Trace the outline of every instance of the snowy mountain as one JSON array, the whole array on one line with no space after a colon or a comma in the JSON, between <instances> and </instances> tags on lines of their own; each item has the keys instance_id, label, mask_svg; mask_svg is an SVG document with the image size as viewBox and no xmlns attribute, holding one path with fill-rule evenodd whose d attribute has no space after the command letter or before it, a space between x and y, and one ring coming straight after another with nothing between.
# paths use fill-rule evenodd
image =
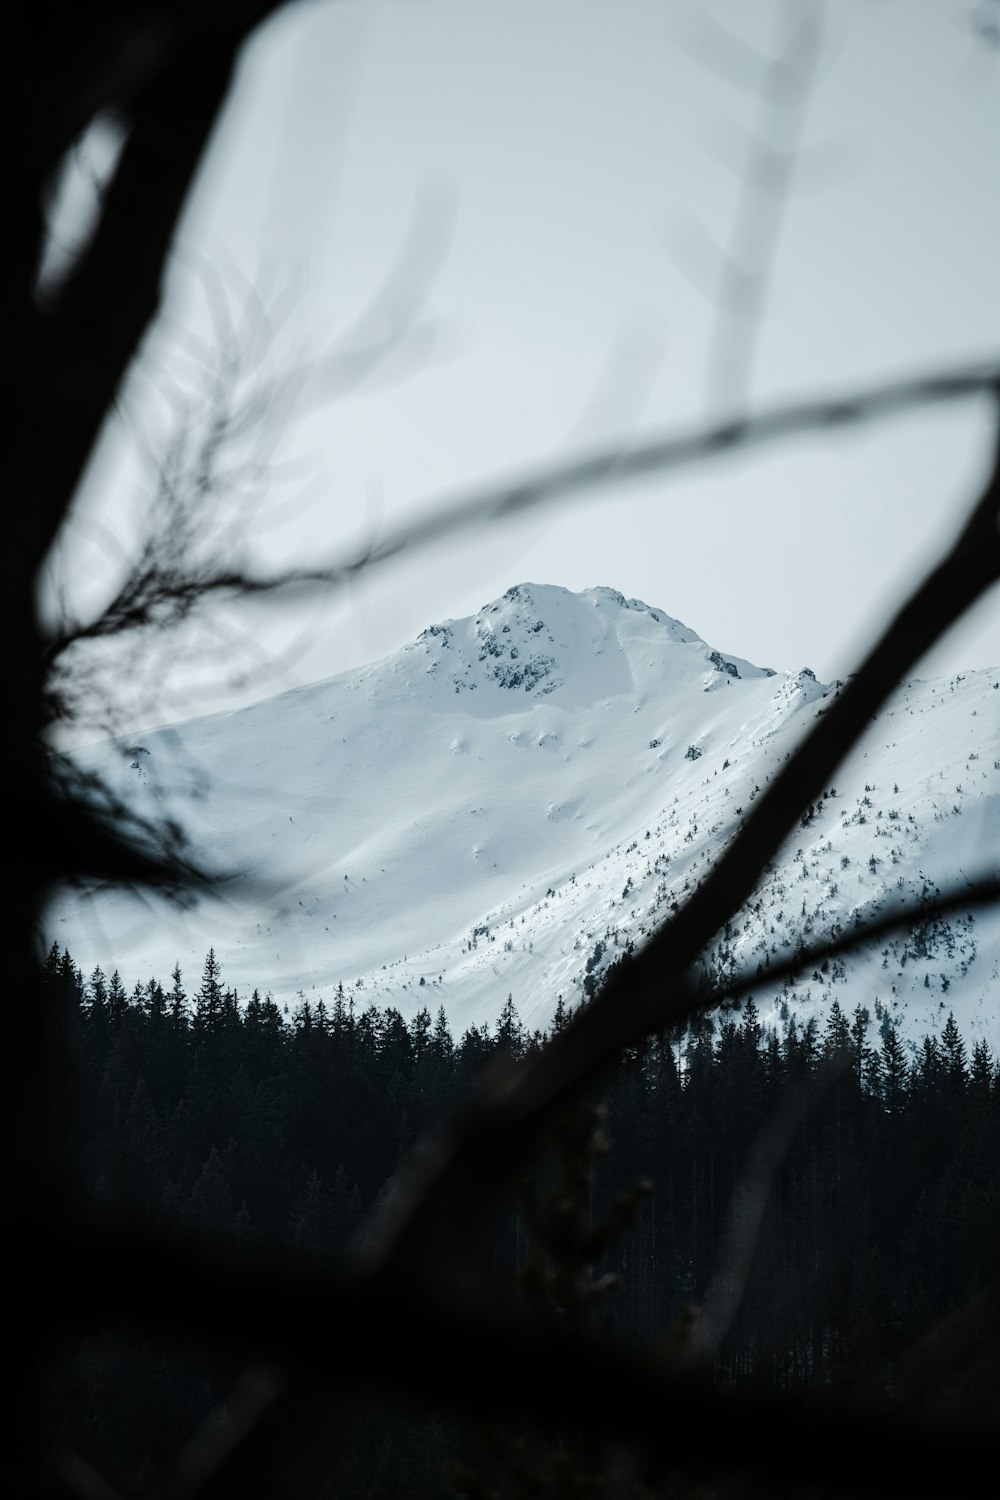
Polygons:
<instances>
[{"instance_id":1,"label":"snowy mountain","mask_svg":"<svg viewBox=\"0 0 1000 1500\"><path fill-rule=\"evenodd\" d=\"M509 992L528 1025L544 1025L558 997L574 1003L629 940L639 943L704 872L752 802L834 693L807 669L781 674L720 653L666 613L603 587L583 592L522 583L471 618L429 626L416 641L377 663L245 708L78 752L77 759L145 813L178 818L203 860L226 875L215 896L182 913L127 892L61 893L51 904L47 932L85 969L118 966L127 983L168 975L178 959L189 983L197 981L206 949L214 945L227 982L246 995L255 984L284 1000L327 998L341 982L359 1003L394 1004L406 1015L443 1004L455 1030L495 1017ZM813 940L891 897L911 897L996 866L1000 840L1000 670L903 684L708 959L709 968L769 964L805 930ZM839 999L917 1037L953 1012L966 1036L1000 1043L1000 912L945 921L830 968L775 996L763 983L755 1001L773 1024Z\"/></svg>"}]
</instances>

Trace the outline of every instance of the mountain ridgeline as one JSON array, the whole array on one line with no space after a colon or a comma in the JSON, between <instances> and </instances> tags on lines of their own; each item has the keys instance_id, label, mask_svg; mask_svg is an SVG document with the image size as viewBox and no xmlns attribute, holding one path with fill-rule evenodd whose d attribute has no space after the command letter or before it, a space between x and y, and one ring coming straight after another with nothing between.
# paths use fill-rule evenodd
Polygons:
<instances>
[{"instance_id":1,"label":"mountain ridgeline","mask_svg":"<svg viewBox=\"0 0 1000 1500\"><path fill-rule=\"evenodd\" d=\"M145 816L176 819L200 860L221 875L215 894L192 911L150 910L130 892L57 893L48 912L47 936L72 952L84 970L113 961L132 983L180 964L189 971L213 945L239 993L263 983L279 1001L331 1002L338 991L413 1018L425 1004L442 1005L460 1030L495 1021L508 992L533 1029L592 992L616 955L643 942L697 884L802 736L841 689L820 683L808 668L778 673L712 647L666 613L603 587L583 592L522 583L469 618L430 626L416 640L380 662L254 705L77 752L79 761ZM823 1020L835 998L846 1015L862 1004L883 1034L891 1027L914 1047L953 1014L968 1041L1000 1042L995 996L1000 977L1000 912L959 913L774 987L767 970L801 943L843 931L893 900L920 900L995 866L1000 839L1000 671L974 671L947 679L903 683L703 961L709 979L743 970L759 976L760 1022L784 1034L790 1018Z\"/></svg>"}]
</instances>

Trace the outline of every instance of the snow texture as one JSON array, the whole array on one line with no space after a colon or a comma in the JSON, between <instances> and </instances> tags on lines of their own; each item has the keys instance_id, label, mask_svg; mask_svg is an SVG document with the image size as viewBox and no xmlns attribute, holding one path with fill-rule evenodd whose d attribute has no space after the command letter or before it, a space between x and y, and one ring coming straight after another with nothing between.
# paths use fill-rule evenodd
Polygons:
<instances>
[{"instance_id":1,"label":"snow texture","mask_svg":"<svg viewBox=\"0 0 1000 1500\"><path fill-rule=\"evenodd\" d=\"M118 966L127 982L168 976L177 959L192 986L210 944L244 999L255 983L294 1005L296 995L328 999L339 983L362 1004L395 1005L406 1015L443 1004L454 1029L494 1019L509 992L528 1025L545 1025L559 996L572 1004L630 942L639 946L704 874L794 746L837 694L808 669L781 674L717 652L676 619L606 587L583 591L521 583L470 618L429 626L414 642L376 664L246 707L77 753L144 812L175 817L221 880L214 894L184 913L125 891L59 892L48 911L48 933L85 969ZM841 930L894 899L915 899L996 866L1000 833L1000 670L902 684L705 961L716 977L746 966L762 975L755 999L768 1025L862 1002L878 1026L896 1025L912 1041L953 1012L965 1036L1000 1044L1000 913L987 911L933 923L773 992L766 970L798 941Z\"/></svg>"}]
</instances>

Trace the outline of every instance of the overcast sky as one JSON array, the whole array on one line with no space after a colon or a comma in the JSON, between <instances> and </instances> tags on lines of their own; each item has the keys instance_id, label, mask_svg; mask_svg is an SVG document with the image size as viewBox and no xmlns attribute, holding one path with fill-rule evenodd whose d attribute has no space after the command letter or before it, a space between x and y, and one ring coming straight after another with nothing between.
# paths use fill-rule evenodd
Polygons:
<instances>
[{"instance_id":1,"label":"overcast sky","mask_svg":"<svg viewBox=\"0 0 1000 1500\"><path fill-rule=\"evenodd\" d=\"M219 276L235 306L250 287L288 291L268 368L378 336L406 298L429 284L415 327L381 369L337 400L315 380L279 447L257 555L267 561L342 557L431 501L622 436L632 439L707 419L741 398L733 320L720 320L718 261L727 250L768 265L766 305L753 342L750 407L997 355L1000 345L1000 54L976 37L976 5L942 0L828 0L816 57L787 74L786 106L761 102L761 70L809 4L651 0L423 0L390 4L343 1L290 8L248 48L234 94L182 224L171 280L168 331L152 343L151 370L183 327L205 333L205 278ZM384 655L432 621L469 614L516 581L612 586L677 616L716 647L777 668L810 666L825 680L850 670L858 648L971 502L988 457L989 411L974 401L836 437L821 437L561 505L514 526L477 532L368 574L337 595L249 622L255 641L300 642L280 681L248 682L246 698ZM126 435L145 428L146 383L133 383L127 424L113 423L80 503L127 544L135 496L151 483ZM921 674L1000 663L997 593L924 666ZM746 196L748 144L755 129L785 147L802 127L790 192L777 200ZM59 564L71 590L111 574L106 534L78 527ZM394 264L401 273L351 335ZM190 713L222 700L192 699ZM183 716L176 697L161 716Z\"/></svg>"}]
</instances>

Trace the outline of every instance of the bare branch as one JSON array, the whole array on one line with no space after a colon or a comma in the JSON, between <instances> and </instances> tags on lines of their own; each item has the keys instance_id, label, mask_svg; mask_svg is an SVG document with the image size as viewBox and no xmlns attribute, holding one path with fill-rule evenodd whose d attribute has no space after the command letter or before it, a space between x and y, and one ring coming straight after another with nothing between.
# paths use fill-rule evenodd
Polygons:
<instances>
[{"instance_id":1,"label":"bare branch","mask_svg":"<svg viewBox=\"0 0 1000 1500\"><path fill-rule=\"evenodd\" d=\"M182 1500L210 1494L213 1486L243 1452L249 1439L259 1434L288 1392L287 1378L272 1366L256 1364L246 1370L227 1397L222 1407L214 1409L204 1424L187 1443L176 1461L172 1478L165 1488L165 1500Z\"/></svg>"},{"instance_id":2,"label":"bare branch","mask_svg":"<svg viewBox=\"0 0 1000 1500\"><path fill-rule=\"evenodd\" d=\"M993 1281L937 1325L896 1362L892 1383L897 1399L913 1405L929 1393L959 1365L996 1334L1000 1326L1000 1282Z\"/></svg>"},{"instance_id":3,"label":"bare branch","mask_svg":"<svg viewBox=\"0 0 1000 1500\"><path fill-rule=\"evenodd\" d=\"M413 1174L369 1256L393 1275L435 1253L442 1235L474 1222L492 1193L522 1157L548 1111L589 1080L622 1049L700 1007L690 973L698 957L727 918L743 904L805 805L814 800L895 686L934 640L1000 575L1000 443L982 497L952 548L908 599L857 672L812 729L746 819L735 839L678 913L638 953L615 966L598 998L540 1053L511 1076L492 1076L466 1117L428 1146L419 1170Z\"/></svg>"},{"instance_id":4,"label":"bare branch","mask_svg":"<svg viewBox=\"0 0 1000 1500\"><path fill-rule=\"evenodd\" d=\"M415 334L450 244L453 226L451 198L428 189L416 197L410 229L375 296L350 327L319 355L269 370L283 309L242 283L234 295L213 267L199 267L215 336L209 346L182 330L173 337L173 348L193 370L193 378L159 366L152 375L154 386L173 406L170 436L162 452L153 440L144 439L145 459L155 474L155 493L149 500L146 532L132 558L98 523L82 522L102 536L107 554L118 553L120 583L100 613L85 621L70 618L61 594L62 618L42 657L48 672L47 694L54 718L71 721L81 704L81 675L92 693L99 670L71 649L85 643L165 631L173 634L221 590L217 559L223 559L232 577L243 577L240 563L252 519L277 471L273 456L292 412L363 387Z\"/></svg>"},{"instance_id":5,"label":"bare branch","mask_svg":"<svg viewBox=\"0 0 1000 1500\"><path fill-rule=\"evenodd\" d=\"M657 473L667 475L800 437L864 425L928 406L948 403L1000 390L1000 364L992 360L946 374L936 373L809 401L779 405L760 414L634 444L602 448L584 457L430 505L418 519L407 522L355 555L325 567L290 569L272 575L210 564L182 578L146 578L141 610L134 612L131 595L113 603L99 620L75 628L47 644L48 659L53 659L75 640L116 634L133 625L159 621L210 597L279 595L292 589L298 592L340 584L407 551L416 551L480 525L497 523L567 498L594 497L606 488Z\"/></svg>"},{"instance_id":6,"label":"bare branch","mask_svg":"<svg viewBox=\"0 0 1000 1500\"><path fill-rule=\"evenodd\" d=\"M72 1326L134 1326L256 1352L313 1390L335 1391L346 1374L361 1388L406 1390L422 1401L447 1400L467 1412L528 1418L545 1426L588 1425L634 1444L662 1469L692 1463L711 1472L741 1472L794 1483L815 1472L816 1453L823 1453L823 1481L879 1496L934 1495L976 1485L992 1455L992 1428L900 1413L886 1401L845 1402L722 1392L695 1378L684 1362L650 1361L595 1339L584 1340L553 1327L525 1326L432 1300L409 1279L395 1288L342 1272L313 1272L251 1255L241 1246L202 1250L164 1239L115 1229L73 1236L42 1248L40 1267L52 1288L52 1312ZM121 1264L143 1265L145 1279L121 1277ZM151 1299L142 1283L147 1277L159 1290Z\"/></svg>"},{"instance_id":7,"label":"bare branch","mask_svg":"<svg viewBox=\"0 0 1000 1500\"><path fill-rule=\"evenodd\" d=\"M195 889L206 887L210 878L192 857L187 837L177 823L167 815L159 819L149 819L119 797L99 775L86 772L66 756L54 753L49 759L49 780L39 834L43 853L35 865L43 882L85 880L91 888L97 883L158 887L183 904L193 904Z\"/></svg>"},{"instance_id":8,"label":"bare branch","mask_svg":"<svg viewBox=\"0 0 1000 1500\"><path fill-rule=\"evenodd\" d=\"M803 7L800 0L783 5L780 16L781 42L761 73L757 116L748 147L729 248L722 259L722 269L716 291L717 316L708 359L707 388L710 407L728 413L739 409L749 396L755 350L783 220L797 164L802 132L821 47L823 11L817 0Z\"/></svg>"},{"instance_id":9,"label":"bare branch","mask_svg":"<svg viewBox=\"0 0 1000 1500\"><path fill-rule=\"evenodd\" d=\"M55 406L63 414L60 441L40 448L23 565L31 572L40 564L54 536L126 368L159 305L161 271L174 224L221 104L227 93L238 36L215 37L202 55L163 70L137 99L132 127L86 257L79 262L52 315L35 318L23 397L30 427L43 430L45 414ZM113 302L116 317L107 320L105 310Z\"/></svg>"},{"instance_id":10,"label":"bare branch","mask_svg":"<svg viewBox=\"0 0 1000 1500\"><path fill-rule=\"evenodd\" d=\"M982 877L957 883L944 893L917 903L901 903L882 913L858 920L850 930L821 940L814 944L800 947L783 959L753 972L745 970L720 985L712 986L698 1008L710 1010L724 1001L744 996L752 992L771 991L775 986L816 968L825 960L857 951L894 932L911 930L936 917L1000 902L1000 875L988 874Z\"/></svg>"},{"instance_id":11,"label":"bare branch","mask_svg":"<svg viewBox=\"0 0 1000 1500\"><path fill-rule=\"evenodd\" d=\"M831 1062L817 1078L809 1078L791 1087L754 1139L733 1192L727 1222L705 1296L689 1338L689 1358L694 1366L703 1365L706 1375L736 1316L745 1291L772 1183L791 1147L799 1124L818 1103L844 1067Z\"/></svg>"}]
</instances>

